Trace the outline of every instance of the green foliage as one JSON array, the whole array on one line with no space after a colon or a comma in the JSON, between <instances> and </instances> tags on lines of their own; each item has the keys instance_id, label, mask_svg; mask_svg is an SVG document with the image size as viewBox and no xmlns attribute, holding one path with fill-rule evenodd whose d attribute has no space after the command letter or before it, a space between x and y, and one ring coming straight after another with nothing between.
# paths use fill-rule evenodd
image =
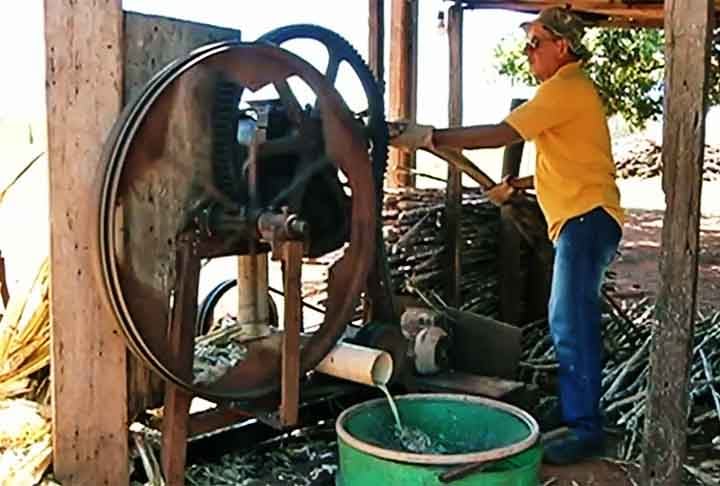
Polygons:
<instances>
[{"instance_id":1,"label":"green foliage","mask_svg":"<svg viewBox=\"0 0 720 486\"><path fill-rule=\"evenodd\" d=\"M607 29L596 28L587 31L586 44L594 55L587 65L587 72L597 85L600 93L606 104L608 115L620 114L632 128L642 129L647 121L658 119L662 113L663 93L662 88L665 62L664 57L664 36L662 30L650 29ZM500 74L510 77L512 81L529 85L538 84L530 72L523 50L525 38L504 39L495 49L496 67ZM720 104L720 29L716 29L714 37L710 78L710 105Z\"/></svg>"}]
</instances>

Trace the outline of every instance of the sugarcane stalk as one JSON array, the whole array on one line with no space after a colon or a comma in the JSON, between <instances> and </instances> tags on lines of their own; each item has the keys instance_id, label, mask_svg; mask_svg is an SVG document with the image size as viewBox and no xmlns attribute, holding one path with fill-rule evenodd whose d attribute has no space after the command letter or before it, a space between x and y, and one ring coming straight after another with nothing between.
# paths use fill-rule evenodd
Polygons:
<instances>
[{"instance_id":1,"label":"sugarcane stalk","mask_svg":"<svg viewBox=\"0 0 720 486\"><path fill-rule=\"evenodd\" d=\"M641 364L640 360L649 348L651 339L647 338L643 344L630 359L624 365L622 370L609 388L602 396L601 400L606 400L613 395L622 384L628 373Z\"/></svg>"}]
</instances>

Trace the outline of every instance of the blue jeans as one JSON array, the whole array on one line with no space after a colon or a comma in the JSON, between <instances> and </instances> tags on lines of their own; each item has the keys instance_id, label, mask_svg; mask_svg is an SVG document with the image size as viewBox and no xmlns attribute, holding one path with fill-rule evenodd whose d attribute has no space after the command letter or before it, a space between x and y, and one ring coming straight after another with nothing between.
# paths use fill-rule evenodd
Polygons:
<instances>
[{"instance_id":1,"label":"blue jeans","mask_svg":"<svg viewBox=\"0 0 720 486\"><path fill-rule=\"evenodd\" d=\"M565 423L581 437L590 439L603 438L602 417L600 409L602 352L600 290L605 270L613 259L621 237L621 230L617 222L602 208L597 208L571 219L564 226L555 244L555 254L549 311L550 329L559 366L559 387L562 412Z\"/></svg>"}]
</instances>

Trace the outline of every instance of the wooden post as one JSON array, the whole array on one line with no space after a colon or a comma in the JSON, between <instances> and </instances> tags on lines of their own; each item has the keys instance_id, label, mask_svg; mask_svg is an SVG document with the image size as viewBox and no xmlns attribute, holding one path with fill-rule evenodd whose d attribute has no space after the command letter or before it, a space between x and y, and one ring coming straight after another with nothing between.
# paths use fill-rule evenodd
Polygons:
<instances>
[{"instance_id":1,"label":"wooden post","mask_svg":"<svg viewBox=\"0 0 720 486\"><path fill-rule=\"evenodd\" d=\"M108 308L104 305L91 271L93 267L91 222L98 210L88 202L99 179L99 161L104 140L121 108L123 77L123 14L120 0L104 1L102 8L91 2L60 2L47 0L45 4L46 69L51 237L51 306L52 340L51 352L54 474L63 485L103 485L128 484L128 456L126 374L126 351L125 342Z\"/></svg>"},{"instance_id":2,"label":"wooden post","mask_svg":"<svg viewBox=\"0 0 720 486\"><path fill-rule=\"evenodd\" d=\"M193 377L194 326L197 308L199 278L201 262L195 251L195 242L190 237L178 238L176 263L175 304L171 318L171 325L168 335L173 360L177 365L183 379L191 382ZM166 388L162 426L162 465L165 481L168 486L184 486L187 444L189 425L189 415L192 393L168 381Z\"/></svg>"},{"instance_id":3,"label":"wooden post","mask_svg":"<svg viewBox=\"0 0 720 486\"><path fill-rule=\"evenodd\" d=\"M524 141L521 141L505 147L503 155L502 176L519 176L519 175L524 147ZM512 98L510 106L510 110L511 112L527 101L526 99Z\"/></svg>"},{"instance_id":4,"label":"wooden post","mask_svg":"<svg viewBox=\"0 0 720 486\"><path fill-rule=\"evenodd\" d=\"M528 253L528 247L512 220L508 207L501 207L499 253L500 266L499 271L500 315L502 321L517 325L522 322L527 303L528 294L527 290L528 284L527 258L522 257ZM518 176L525 142L520 142L506 147L503 154L502 177L509 176ZM511 99L510 112L526 101L521 99Z\"/></svg>"},{"instance_id":5,"label":"wooden post","mask_svg":"<svg viewBox=\"0 0 720 486\"><path fill-rule=\"evenodd\" d=\"M385 18L384 11L384 0L368 0L368 13L369 35L368 58L369 66L383 89L384 90L384 22Z\"/></svg>"},{"instance_id":6,"label":"wooden post","mask_svg":"<svg viewBox=\"0 0 720 486\"><path fill-rule=\"evenodd\" d=\"M304 251L302 242L294 241L289 241L282 244L281 248L283 265L285 302L284 307L284 329L282 345L281 400L279 415L280 422L284 427L297 425L299 408L300 352L300 334L303 316L302 309L301 281L302 259Z\"/></svg>"},{"instance_id":7,"label":"wooden post","mask_svg":"<svg viewBox=\"0 0 720 486\"><path fill-rule=\"evenodd\" d=\"M446 227L448 266L448 277L447 298L450 305L459 308L462 302L460 289L461 277L461 255L463 247L463 240L461 236L462 198L461 172L452 165L448 165L448 179L446 189L445 227ZM448 23L449 60L449 93L448 118L450 127L462 125L463 99L462 84L463 66L462 60L463 46L463 6L456 4L449 8Z\"/></svg>"},{"instance_id":8,"label":"wooden post","mask_svg":"<svg viewBox=\"0 0 720 486\"><path fill-rule=\"evenodd\" d=\"M240 38L240 31L186 21L156 16L127 12L124 20L125 30L124 99L127 103L134 99L153 75L171 61L208 42L231 38ZM130 420L139 413L150 407L154 407L161 403L163 386L159 377L153 373L136 357L130 355L128 359L128 412Z\"/></svg>"},{"instance_id":9,"label":"wooden post","mask_svg":"<svg viewBox=\"0 0 720 486\"><path fill-rule=\"evenodd\" d=\"M666 42L665 101L663 137L663 186L666 196L666 210L662 234L660 269L662 281L657 300L658 325L654 331L652 340L643 461L644 484L651 486L670 486L682 484L683 466L687 450L688 379L693 340L698 266L700 205L708 84L709 56L713 26L713 0L665 0L665 32Z\"/></svg>"},{"instance_id":10,"label":"wooden post","mask_svg":"<svg viewBox=\"0 0 720 486\"><path fill-rule=\"evenodd\" d=\"M406 120L415 121L416 117L417 69L417 36L418 4L417 0L392 0L391 9L391 30L389 92L389 120ZM413 187L415 183L415 176L409 171L415 167L415 154L391 148L389 155L388 184L391 187Z\"/></svg>"}]
</instances>

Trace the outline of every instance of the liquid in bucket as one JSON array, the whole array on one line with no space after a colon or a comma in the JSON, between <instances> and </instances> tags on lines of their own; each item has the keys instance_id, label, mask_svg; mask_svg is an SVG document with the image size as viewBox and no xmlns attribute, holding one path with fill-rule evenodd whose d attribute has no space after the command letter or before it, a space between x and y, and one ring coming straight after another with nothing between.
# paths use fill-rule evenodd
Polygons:
<instances>
[{"instance_id":1,"label":"liquid in bucket","mask_svg":"<svg viewBox=\"0 0 720 486\"><path fill-rule=\"evenodd\" d=\"M428 434L417 428L411 427L403 427L397 406L392 396L386 386L378 384L377 386L381 389L386 396L393 415L395 420L395 426L393 432L394 437L402 448L407 451L415 453L428 454L441 454L448 451L442 444L432 440Z\"/></svg>"}]
</instances>

